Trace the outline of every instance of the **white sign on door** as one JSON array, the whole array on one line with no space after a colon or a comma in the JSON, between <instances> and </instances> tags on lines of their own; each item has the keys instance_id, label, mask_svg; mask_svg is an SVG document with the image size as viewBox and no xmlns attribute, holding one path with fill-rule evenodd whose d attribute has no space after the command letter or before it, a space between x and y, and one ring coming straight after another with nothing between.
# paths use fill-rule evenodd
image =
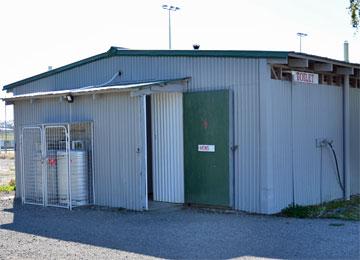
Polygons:
<instances>
[{"instance_id":1,"label":"white sign on door","mask_svg":"<svg viewBox=\"0 0 360 260\"><path fill-rule=\"evenodd\" d=\"M215 152L215 145L199 144L198 147L198 151L201 152Z\"/></svg>"}]
</instances>

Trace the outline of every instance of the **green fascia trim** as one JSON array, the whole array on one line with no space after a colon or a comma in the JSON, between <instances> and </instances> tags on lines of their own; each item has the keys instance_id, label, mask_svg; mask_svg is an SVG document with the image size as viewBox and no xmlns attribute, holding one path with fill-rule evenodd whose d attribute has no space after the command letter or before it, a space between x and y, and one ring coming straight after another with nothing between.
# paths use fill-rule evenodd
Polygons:
<instances>
[{"instance_id":1,"label":"green fascia trim","mask_svg":"<svg viewBox=\"0 0 360 260\"><path fill-rule=\"evenodd\" d=\"M133 50L119 49L115 47L111 47L108 52L113 54L117 56L169 56L192 57L223 57L246 58L288 58L288 52L280 51L248 51L226 50Z\"/></svg>"},{"instance_id":2,"label":"green fascia trim","mask_svg":"<svg viewBox=\"0 0 360 260\"><path fill-rule=\"evenodd\" d=\"M107 58L115 56L141 56L162 57L166 56L187 57L222 57L245 58L287 58L289 52L279 51L245 51L223 50L136 50L122 49L115 47L111 47L107 52L96 55L70 64L36 75L10 84L4 86L2 90L10 90L14 88L34 81L54 75L80 66L97 61L101 59Z\"/></svg>"},{"instance_id":3,"label":"green fascia trim","mask_svg":"<svg viewBox=\"0 0 360 260\"><path fill-rule=\"evenodd\" d=\"M54 75L74 68L79 67L83 65L97 61L101 59L102 59L113 56L109 52L105 52L79 61L60 67L40 74L21 80L4 86L2 90L9 90L14 88L34 81Z\"/></svg>"}]
</instances>

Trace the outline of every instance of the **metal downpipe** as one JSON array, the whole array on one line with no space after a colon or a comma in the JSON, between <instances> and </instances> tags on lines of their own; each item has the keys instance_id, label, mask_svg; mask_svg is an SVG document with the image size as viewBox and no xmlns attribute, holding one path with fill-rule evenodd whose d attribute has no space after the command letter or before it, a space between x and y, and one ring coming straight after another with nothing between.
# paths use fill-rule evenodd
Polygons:
<instances>
[{"instance_id":1,"label":"metal downpipe","mask_svg":"<svg viewBox=\"0 0 360 260\"><path fill-rule=\"evenodd\" d=\"M343 96L343 154L344 158L343 169L344 191L344 192L343 196L345 200L349 200L350 198L350 156L349 158L350 152L350 108L349 104L350 92L350 88L349 75L345 73L344 77Z\"/></svg>"}]
</instances>

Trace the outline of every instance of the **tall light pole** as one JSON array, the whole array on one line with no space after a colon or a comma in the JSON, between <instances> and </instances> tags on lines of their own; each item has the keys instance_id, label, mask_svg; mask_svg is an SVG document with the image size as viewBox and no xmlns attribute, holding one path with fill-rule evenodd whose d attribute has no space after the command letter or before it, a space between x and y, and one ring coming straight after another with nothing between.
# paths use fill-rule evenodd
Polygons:
<instances>
[{"instance_id":1,"label":"tall light pole","mask_svg":"<svg viewBox=\"0 0 360 260\"><path fill-rule=\"evenodd\" d=\"M298 32L297 35L299 36L300 44L300 52L302 52L302 37L305 37L309 35L305 33Z\"/></svg>"},{"instance_id":2,"label":"tall light pole","mask_svg":"<svg viewBox=\"0 0 360 260\"><path fill-rule=\"evenodd\" d=\"M175 6L163 5L162 8L168 11L169 28L169 49L171 49L171 11L175 11L180 10L180 8Z\"/></svg>"}]
</instances>

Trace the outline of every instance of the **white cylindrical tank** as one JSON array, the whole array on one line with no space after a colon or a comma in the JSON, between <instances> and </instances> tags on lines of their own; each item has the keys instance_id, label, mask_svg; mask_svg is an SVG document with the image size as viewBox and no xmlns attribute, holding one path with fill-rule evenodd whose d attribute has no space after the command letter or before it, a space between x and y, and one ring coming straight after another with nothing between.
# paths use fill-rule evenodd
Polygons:
<instances>
[{"instance_id":1,"label":"white cylindrical tank","mask_svg":"<svg viewBox=\"0 0 360 260\"><path fill-rule=\"evenodd\" d=\"M79 206L88 204L88 156L86 151L82 150L71 150L70 153L71 182L71 188L72 206ZM68 176L67 178L68 163L67 156L65 151L57 151L57 157L58 189L59 199L61 203L66 203L68 195Z\"/></svg>"}]
</instances>

